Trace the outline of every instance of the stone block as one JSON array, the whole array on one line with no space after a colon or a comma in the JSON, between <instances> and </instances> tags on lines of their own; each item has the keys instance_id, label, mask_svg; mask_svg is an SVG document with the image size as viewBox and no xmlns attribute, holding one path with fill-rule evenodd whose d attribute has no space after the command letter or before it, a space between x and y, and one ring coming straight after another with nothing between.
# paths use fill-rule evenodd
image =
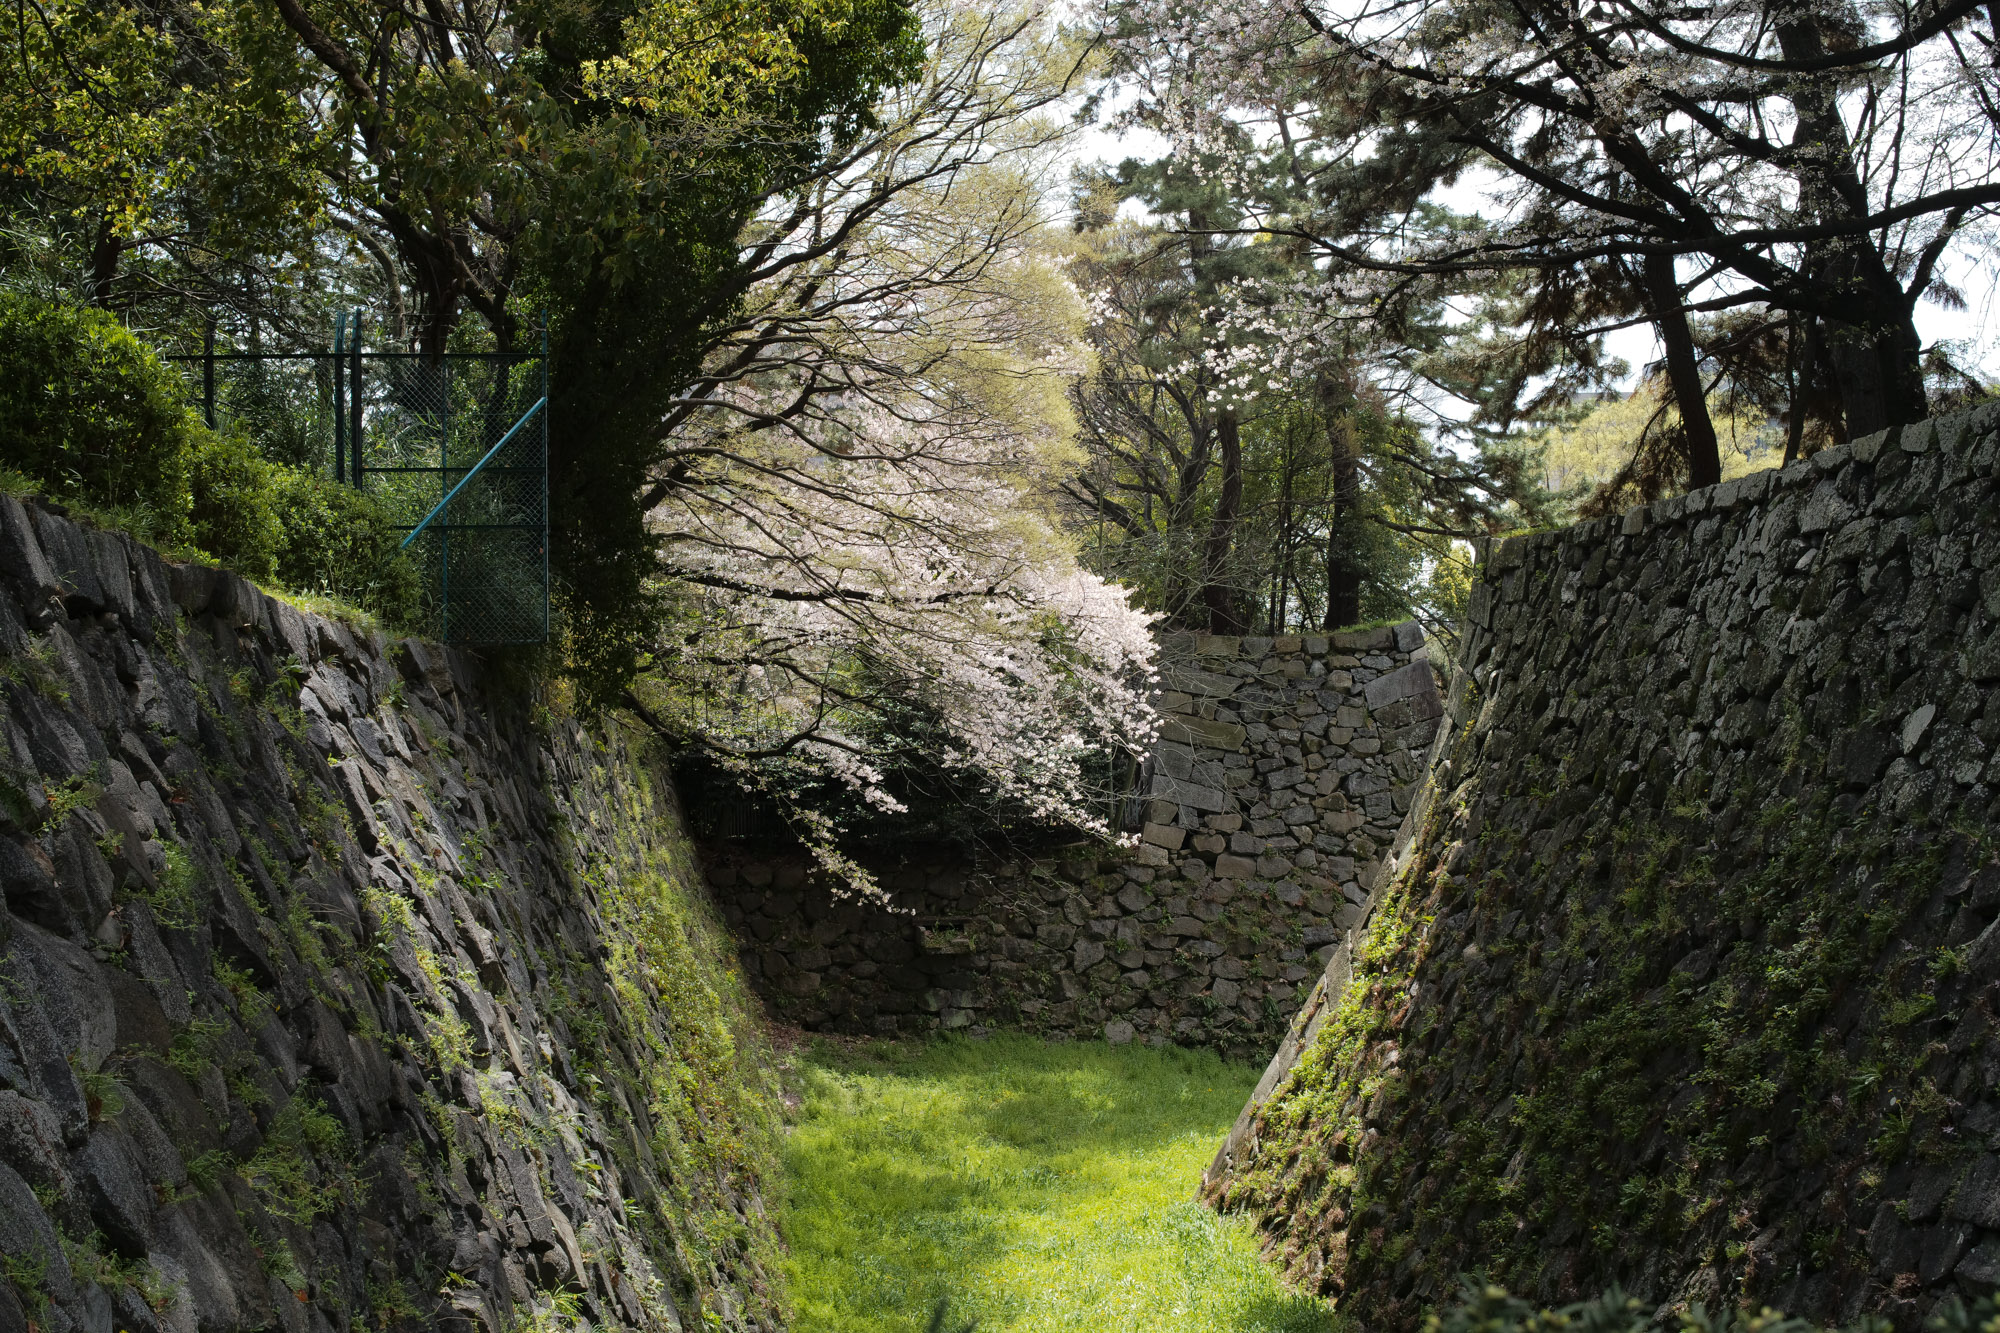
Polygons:
<instances>
[{"instance_id":1,"label":"stone block","mask_svg":"<svg viewBox=\"0 0 2000 1333\"><path fill-rule=\"evenodd\" d=\"M0 495L0 568L19 587L32 615L37 605L60 594L61 585L43 550L28 511L19 500L11 496Z\"/></svg>"},{"instance_id":2,"label":"stone block","mask_svg":"<svg viewBox=\"0 0 2000 1333\"><path fill-rule=\"evenodd\" d=\"M1256 871L1256 863L1249 858L1225 853L1217 857L1214 868L1215 874L1219 878L1242 879L1254 878Z\"/></svg>"},{"instance_id":3,"label":"stone block","mask_svg":"<svg viewBox=\"0 0 2000 1333\"><path fill-rule=\"evenodd\" d=\"M1988 1236L1968 1250L1952 1270L1953 1277L1973 1296L1991 1295L2000 1290L2000 1236Z\"/></svg>"},{"instance_id":4,"label":"stone block","mask_svg":"<svg viewBox=\"0 0 2000 1333\"><path fill-rule=\"evenodd\" d=\"M1169 775L1155 773L1151 795L1156 798L1167 800L1202 811L1219 813L1230 808L1231 800L1224 792L1174 778Z\"/></svg>"},{"instance_id":5,"label":"stone block","mask_svg":"<svg viewBox=\"0 0 2000 1333\"><path fill-rule=\"evenodd\" d=\"M1843 525L1853 516L1853 508L1841 494L1835 480L1828 479L1820 482L1811 492L1799 514L1798 529L1801 535L1812 535Z\"/></svg>"},{"instance_id":6,"label":"stone block","mask_svg":"<svg viewBox=\"0 0 2000 1333\"><path fill-rule=\"evenodd\" d=\"M92 1220L121 1254L143 1254L149 1246L156 1203L153 1190L124 1131L114 1125L98 1125L76 1158L75 1169L86 1195Z\"/></svg>"},{"instance_id":7,"label":"stone block","mask_svg":"<svg viewBox=\"0 0 2000 1333\"><path fill-rule=\"evenodd\" d=\"M1141 834L1142 841L1169 850L1179 850L1183 845L1187 831L1176 826L1148 822L1143 826Z\"/></svg>"},{"instance_id":8,"label":"stone block","mask_svg":"<svg viewBox=\"0 0 2000 1333\"><path fill-rule=\"evenodd\" d=\"M75 613L94 614L107 609L107 596L97 573L94 555L82 529L37 507L29 512L42 550L61 588L61 595Z\"/></svg>"},{"instance_id":9,"label":"stone block","mask_svg":"<svg viewBox=\"0 0 2000 1333\"><path fill-rule=\"evenodd\" d=\"M1236 750L1242 747L1247 737L1246 729L1237 723L1183 716L1170 716L1163 721L1160 734L1163 741L1222 750Z\"/></svg>"},{"instance_id":10,"label":"stone block","mask_svg":"<svg viewBox=\"0 0 2000 1333\"><path fill-rule=\"evenodd\" d=\"M1389 651L1395 645L1395 632L1389 627L1378 627L1364 630L1346 630L1333 633L1330 637L1332 651L1346 653L1368 653Z\"/></svg>"},{"instance_id":11,"label":"stone block","mask_svg":"<svg viewBox=\"0 0 2000 1333\"><path fill-rule=\"evenodd\" d=\"M1363 686L1363 694L1369 709L1380 710L1395 702L1409 700L1418 706L1413 709L1414 715L1428 718L1441 715L1443 708L1442 698L1437 686L1435 674L1427 661L1416 661L1380 676Z\"/></svg>"},{"instance_id":12,"label":"stone block","mask_svg":"<svg viewBox=\"0 0 2000 1333\"><path fill-rule=\"evenodd\" d=\"M1170 664L1162 667L1160 674L1163 687L1200 699L1222 699L1233 695L1241 682L1240 678L1213 673L1182 664Z\"/></svg>"}]
</instances>

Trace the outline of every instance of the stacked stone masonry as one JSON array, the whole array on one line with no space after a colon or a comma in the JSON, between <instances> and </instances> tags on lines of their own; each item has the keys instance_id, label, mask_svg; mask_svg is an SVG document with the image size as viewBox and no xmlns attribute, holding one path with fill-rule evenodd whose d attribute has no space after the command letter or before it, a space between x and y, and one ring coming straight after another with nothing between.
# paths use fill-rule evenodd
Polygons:
<instances>
[{"instance_id":1,"label":"stacked stone masonry","mask_svg":"<svg viewBox=\"0 0 2000 1333\"><path fill-rule=\"evenodd\" d=\"M1159 702L1167 722L1155 753L1141 770L1139 843L1128 853L1078 847L1048 858L979 863L948 853L915 852L903 862L875 867L892 907L837 900L801 860L726 845L709 849L710 881L768 1006L778 1016L809 1028L879 1034L1011 1026L1064 1035L1212 1046L1238 1056L1262 1058L1282 1032L1330 945L1352 921L1401 819L1443 706L1418 625L1294 637L1167 636Z\"/></svg>"},{"instance_id":2,"label":"stacked stone masonry","mask_svg":"<svg viewBox=\"0 0 2000 1333\"><path fill-rule=\"evenodd\" d=\"M1207 1199L1255 1219L1274 1259L1363 1328L1411 1330L1471 1272L1541 1303L1585 1299L1615 1283L1667 1310L1771 1306L1825 1324L1878 1313L1913 1331L1940 1302L2000 1292L2000 404L1834 447L1802 462L1562 531L1509 538L1482 551L1442 728L1366 914L1342 939L1204 1182Z\"/></svg>"},{"instance_id":3,"label":"stacked stone masonry","mask_svg":"<svg viewBox=\"0 0 2000 1333\"><path fill-rule=\"evenodd\" d=\"M622 746L483 684L476 662L410 641L395 644L301 612L222 571L166 563L144 546L0 496L0 1218L0 1333L112 1333L446 1329L477 1333L534 1327L773 1329L766 1282L743 1241L762 1223L754 1176L728 1176L683 1149L707 1135L726 1145L732 1124L663 1119L689 986L667 993L634 957L682 947L701 914L698 867L678 834L670 789ZM717 922L703 944L724 973L729 942ZM675 869L694 897L673 898Z\"/></svg>"}]
</instances>

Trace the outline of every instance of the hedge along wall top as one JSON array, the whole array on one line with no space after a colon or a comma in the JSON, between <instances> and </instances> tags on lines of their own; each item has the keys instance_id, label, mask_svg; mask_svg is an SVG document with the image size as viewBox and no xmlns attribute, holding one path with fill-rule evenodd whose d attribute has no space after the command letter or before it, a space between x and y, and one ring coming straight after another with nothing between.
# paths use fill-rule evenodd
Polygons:
<instances>
[{"instance_id":1,"label":"hedge along wall top","mask_svg":"<svg viewBox=\"0 0 2000 1333\"><path fill-rule=\"evenodd\" d=\"M808 1027L877 1034L1004 1025L1057 1034L1207 1045L1248 1060L1263 1055L1282 1033L1332 941L1354 920L1405 809L1443 706L1417 624L1299 637L1169 636L1163 644L1165 733L1145 773L1143 841L1130 855L1080 847L1046 857L979 862L924 848L878 869L897 910L835 901L801 858L738 845L708 849L712 885L745 948L745 962L776 1015Z\"/></svg>"},{"instance_id":2,"label":"hedge along wall top","mask_svg":"<svg viewBox=\"0 0 2000 1333\"><path fill-rule=\"evenodd\" d=\"M1482 554L1463 655L1428 771L1366 917L1343 943L1204 1182L1208 1199L1254 1217L1288 1271L1373 1329L1409 1329L1469 1271L1543 1301L1570 1300L1615 1282L1657 1301L1766 1304L1823 1320L1880 1310L1908 1329L1938 1300L2000 1286L2000 928L1994 797L2000 781L2000 408L1988 407L1831 449L1804 462L1563 531L1507 539Z\"/></svg>"}]
</instances>

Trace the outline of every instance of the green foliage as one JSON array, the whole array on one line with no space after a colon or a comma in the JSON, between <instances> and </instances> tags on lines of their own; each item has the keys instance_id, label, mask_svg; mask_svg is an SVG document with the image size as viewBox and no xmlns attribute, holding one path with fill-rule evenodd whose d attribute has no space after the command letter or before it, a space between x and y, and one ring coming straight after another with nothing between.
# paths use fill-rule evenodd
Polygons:
<instances>
[{"instance_id":1,"label":"green foliage","mask_svg":"<svg viewBox=\"0 0 2000 1333\"><path fill-rule=\"evenodd\" d=\"M309 1283L287 1240L280 1236L267 1236L253 1226L250 1232L263 1272L280 1282L288 1290L303 1295Z\"/></svg>"},{"instance_id":2,"label":"green foliage","mask_svg":"<svg viewBox=\"0 0 2000 1333\"><path fill-rule=\"evenodd\" d=\"M113 296L119 271L135 257L152 272L133 286L154 298L212 292L189 268L231 277L229 259L254 246L266 247L316 213L316 191L301 168L327 141L310 126L311 110L297 94L297 71L267 60L252 79L243 59L269 53L281 24L276 11L241 5L151 6L126 0L41 0L9 33L8 57L0 69L0 203L12 225L0 232L0 254L13 278L50 290L89 291L100 303ZM318 256L304 254L287 278L294 281Z\"/></svg>"},{"instance_id":3,"label":"green foliage","mask_svg":"<svg viewBox=\"0 0 2000 1333\"><path fill-rule=\"evenodd\" d=\"M46 824L52 830L60 829L73 814L94 804L103 793L103 788L89 777L79 775L68 778L59 783L44 783L43 793L47 803Z\"/></svg>"},{"instance_id":4,"label":"green foliage","mask_svg":"<svg viewBox=\"0 0 2000 1333\"><path fill-rule=\"evenodd\" d=\"M47 1307L48 1299L46 1288L47 1259L39 1253L0 1253L0 1275L10 1282L19 1296L23 1305L31 1315L41 1315Z\"/></svg>"},{"instance_id":5,"label":"green foliage","mask_svg":"<svg viewBox=\"0 0 2000 1333\"><path fill-rule=\"evenodd\" d=\"M244 576L265 582L273 579L281 531L274 482L277 468L259 455L243 435L217 434L202 430L189 454L192 497L190 533L195 545Z\"/></svg>"},{"instance_id":6,"label":"green foliage","mask_svg":"<svg viewBox=\"0 0 2000 1333\"><path fill-rule=\"evenodd\" d=\"M80 1240L64 1232L58 1236L73 1279L78 1283L113 1287L132 1286L156 1313L167 1310L179 1288L145 1259L124 1259L115 1252L108 1252L106 1239L101 1232L94 1231Z\"/></svg>"},{"instance_id":7,"label":"green foliage","mask_svg":"<svg viewBox=\"0 0 2000 1333\"><path fill-rule=\"evenodd\" d=\"M207 435L193 453L192 537L196 545L242 574L303 593L332 597L364 608L393 625L414 624L420 612L421 579L389 526L389 512L378 498L308 470L266 460L240 435Z\"/></svg>"},{"instance_id":8,"label":"green foliage","mask_svg":"<svg viewBox=\"0 0 2000 1333\"><path fill-rule=\"evenodd\" d=\"M66 704L70 697L53 639L46 635L30 635L27 650L21 653L0 657L0 678L25 686L53 703Z\"/></svg>"},{"instance_id":9,"label":"green foliage","mask_svg":"<svg viewBox=\"0 0 2000 1333\"><path fill-rule=\"evenodd\" d=\"M1320 1333L1335 1326L1323 1303L1284 1291L1260 1260L1249 1229L1187 1201L1197 1179L1257 1078L1257 1070L1181 1049L1045 1043L1020 1035L987 1040L813 1048L800 1063L804 1100L786 1150L791 1188L784 1219L800 1333L922 1328L941 1298L990 1333L1099 1327L1133 1330L1235 1329L1268 1333Z\"/></svg>"},{"instance_id":10,"label":"green foliage","mask_svg":"<svg viewBox=\"0 0 2000 1333\"><path fill-rule=\"evenodd\" d=\"M377 497L299 468L279 466L275 469L272 499L278 530L274 553L274 577L281 586L304 593L331 597L364 608L392 626L415 625L420 617L421 580L414 565L401 550L383 503Z\"/></svg>"},{"instance_id":11,"label":"green foliage","mask_svg":"<svg viewBox=\"0 0 2000 1333\"><path fill-rule=\"evenodd\" d=\"M106 314L0 292L0 463L56 499L85 506L146 539L171 547L190 545L247 577L354 603L393 625L414 623L420 610L418 572L400 550L381 501L310 471L265 458L243 433L211 433L187 410L180 378Z\"/></svg>"},{"instance_id":12,"label":"green foliage","mask_svg":"<svg viewBox=\"0 0 2000 1333\"><path fill-rule=\"evenodd\" d=\"M1177 157L1081 174L1080 253L1071 273L1110 314L1092 328L1100 369L1077 386L1077 406L1090 461L1064 489L1072 504L1070 518L1093 568L1136 589L1138 600L1177 627L1274 634L1330 629L1416 611L1448 624L1467 554L1456 538L1517 524L1538 506L1518 447L1494 440L1456 451L1439 447L1414 418L1366 388L1369 337L1303 363L1230 315L1245 290L1308 279L1313 267L1297 250L1230 235L1267 210L1300 206L1299 181L1278 169L1249 194L1231 188L1227 171L1197 169ZM1119 218L1118 204L1135 199L1161 222L1140 227ZM1226 373L1211 361L1219 340L1234 344Z\"/></svg>"},{"instance_id":13,"label":"green foliage","mask_svg":"<svg viewBox=\"0 0 2000 1333\"><path fill-rule=\"evenodd\" d=\"M177 844L168 842L163 847L165 865L156 877L158 887L143 894L152 908L156 921L163 927L178 929L193 929L200 921L200 901L197 891L197 872L186 850Z\"/></svg>"},{"instance_id":14,"label":"green foliage","mask_svg":"<svg viewBox=\"0 0 2000 1333\"><path fill-rule=\"evenodd\" d=\"M228 1024L220 1019L206 1018L196 1015L175 1034L169 1046L168 1063L190 1081L196 1080L216 1064L229 1030Z\"/></svg>"},{"instance_id":15,"label":"green foliage","mask_svg":"<svg viewBox=\"0 0 2000 1333\"><path fill-rule=\"evenodd\" d=\"M273 1214L306 1227L338 1204L354 1190L354 1169L345 1130L318 1100L301 1090L285 1103L272 1122L261 1147L238 1169Z\"/></svg>"},{"instance_id":16,"label":"green foliage","mask_svg":"<svg viewBox=\"0 0 2000 1333\"><path fill-rule=\"evenodd\" d=\"M184 538L190 505L190 455L203 430L184 404L179 379L107 313L38 301L0 290L0 463L41 485L55 498L103 507L126 515L135 532L170 543Z\"/></svg>"},{"instance_id":17,"label":"green foliage","mask_svg":"<svg viewBox=\"0 0 2000 1333\"><path fill-rule=\"evenodd\" d=\"M1665 1328L1684 1333L1822 1333L1821 1326L1770 1309L1711 1312L1698 1304L1667 1320L1651 1306L1613 1286L1598 1297L1555 1308L1537 1308L1500 1288L1467 1281L1453 1306L1429 1316L1423 1326L1426 1333L1658 1333ZM1969 1308L1955 1297L1944 1302L1926 1323L1929 1333L1991 1333L2000 1328L2000 1300L1986 1295ZM1865 1317L1845 1327L1846 1333L1886 1333L1893 1325L1881 1317Z\"/></svg>"},{"instance_id":18,"label":"green foliage","mask_svg":"<svg viewBox=\"0 0 2000 1333\"><path fill-rule=\"evenodd\" d=\"M124 1111L124 1088L109 1070L77 1067L76 1072L82 1089L88 1115L93 1123L114 1120Z\"/></svg>"},{"instance_id":19,"label":"green foliage","mask_svg":"<svg viewBox=\"0 0 2000 1333\"><path fill-rule=\"evenodd\" d=\"M225 1150L211 1149L186 1160L185 1167L190 1185L194 1190L205 1193L217 1187L234 1164L234 1160Z\"/></svg>"},{"instance_id":20,"label":"green foliage","mask_svg":"<svg viewBox=\"0 0 2000 1333\"><path fill-rule=\"evenodd\" d=\"M506 1333L575 1333L580 1328L586 1328L581 1294L574 1292L543 1293L524 1311L518 1311L505 1326Z\"/></svg>"}]
</instances>

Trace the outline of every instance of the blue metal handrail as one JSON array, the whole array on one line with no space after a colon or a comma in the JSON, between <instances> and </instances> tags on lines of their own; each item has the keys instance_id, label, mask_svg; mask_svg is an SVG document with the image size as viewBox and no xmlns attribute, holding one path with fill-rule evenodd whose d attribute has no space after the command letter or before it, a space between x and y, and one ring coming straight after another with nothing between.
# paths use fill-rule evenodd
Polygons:
<instances>
[{"instance_id":1,"label":"blue metal handrail","mask_svg":"<svg viewBox=\"0 0 2000 1333\"><path fill-rule=\"evenodd\" d=\"M519 431L546 405L546 395L533 404L506 433L409 533L400 544L405 550L446 508L459 491L482 470Z\"/></svg>"}]
</instances>

